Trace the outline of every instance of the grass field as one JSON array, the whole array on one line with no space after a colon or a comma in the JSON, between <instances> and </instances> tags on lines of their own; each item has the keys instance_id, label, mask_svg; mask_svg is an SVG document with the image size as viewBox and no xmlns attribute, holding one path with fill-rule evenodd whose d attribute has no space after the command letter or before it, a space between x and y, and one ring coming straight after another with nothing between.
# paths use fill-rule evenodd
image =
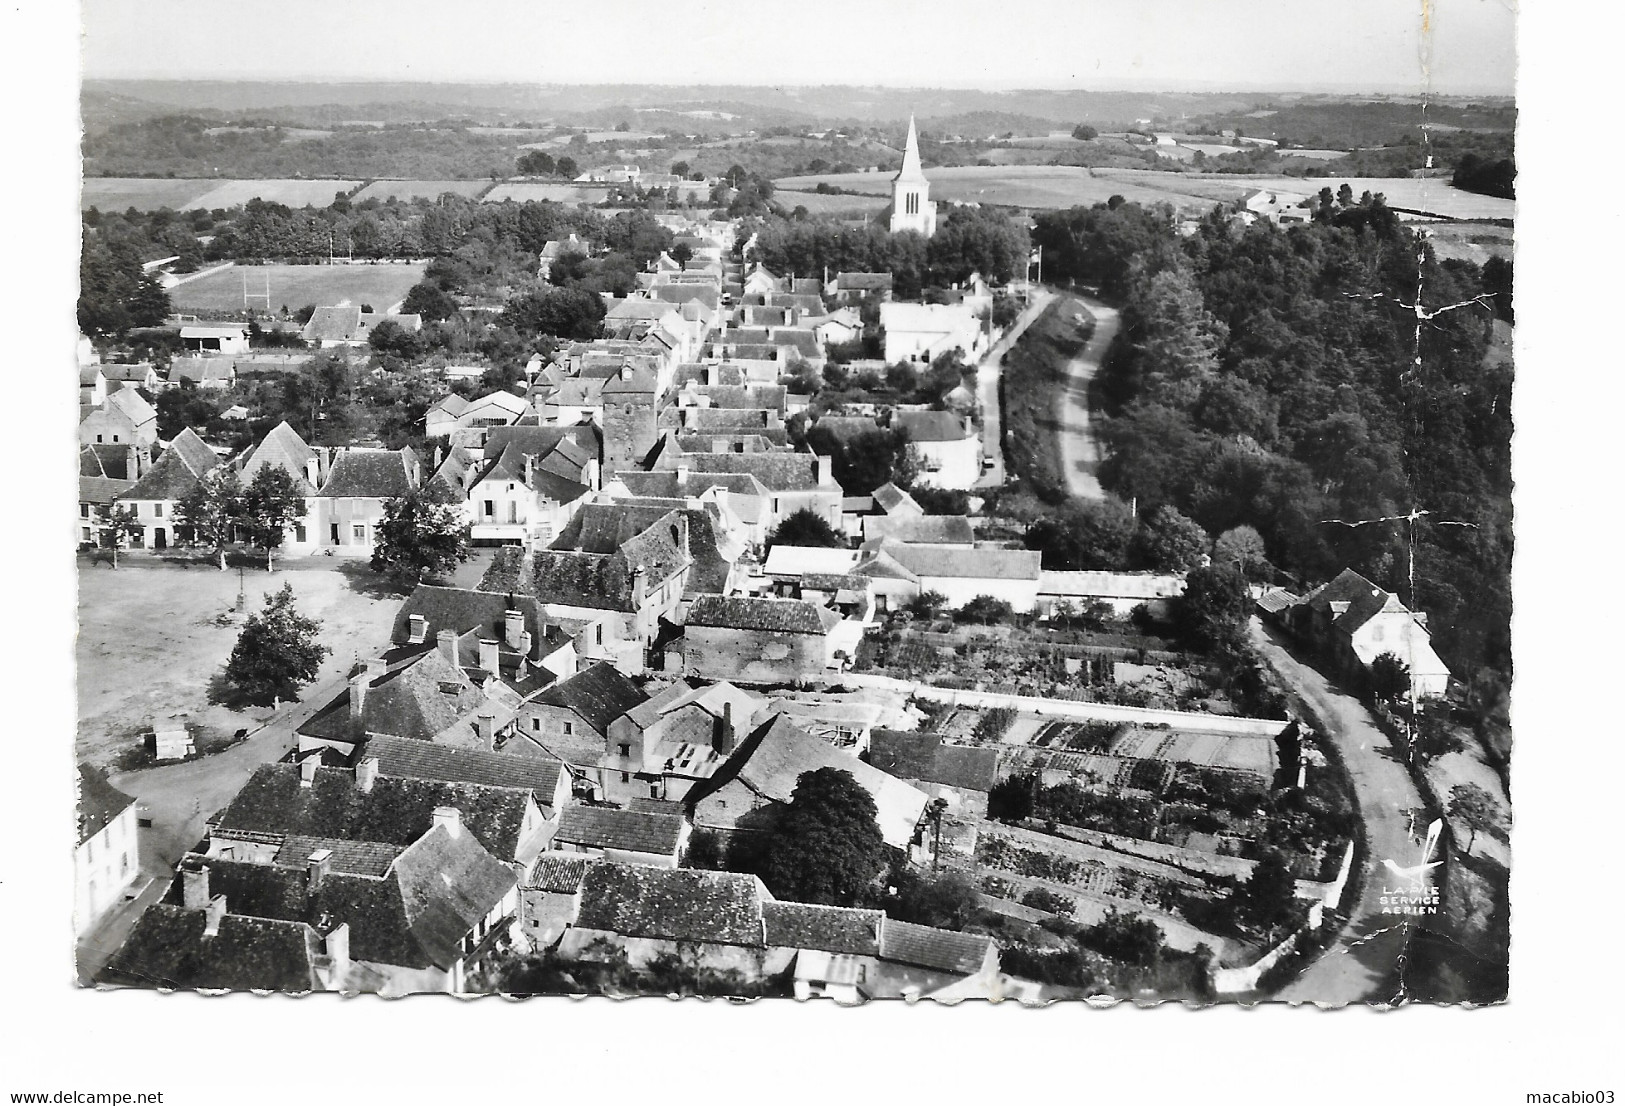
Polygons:
<instances>
[{"instance_id":1,"label":"grass field","mask_svg":"<svg viewBox=\"0 0 1625 1106\"><path fill-rule=\"evenodd\" d=\"M149 211L166 207L179 211L193 205L192 201L218 185L219 181L211 180L153 178L110 178L88 177L83 180L81 208L97 207L100 211L124 211L133 206L138 210Z\"/></svg>"},{"instance_id":2,"label":"grass field","mask_svg":"<svg viewBox=\"0 0 1625 1106\"><path fill-rule=\"evenodd\" d=\"M404 200L420 198L434 200L444 193L449 192L460 196L473 198L491 183L485 180L379 180L368 185L352 198L356 201L394 197Z\"/></svg>"},{"instance_id":3,"label":"grass field","mask_svg":"<svg viewBox=\"0 0 1625 1106\"><path fill-rule=\"evenodd\" d=\"M1441 260L1454 259L1469 261L1481 265L1493 256L1510 259L1513 254L1514 241L1512 228L1476 223L1439 223L1428 226L1428 234L1436 256Z\"/></svg>"},{"instance_id":4,"label":"grass field","mask_svg":"<svg viewBox=\"0 0 1625 1106\"><path fill-rule=\"evenodd\" d=\"M208 703L209 685L227 661L241 628L241 617L223 618L235 605L240 580L235 569L224 573L205 563L184 568L138 555L124 557L117 571L101 564L79 570L79 634L76 644L79 756L105 766L132 746L140 732L151 729L154 719L185 712L209 735L217 737L254 724L248 714ZM319 568L300 561L273 574L248 569L243 579L250 608L257 611L266 592L291 582L300 611L323 621L322 641L334 651L320 672L323 680L339 676L358 655L371 655L385 644L399 599L369 594L337 567L345 563L324 559Z\"/></svg>"},{"instance_id":5,"label":"grass field","mask_svg":"<svg viewBox=\"0 0 1625 1106\"><path fill-rule=\"evenodd\" d=\"M208 209L228 208L256 198L297 208L309 205L326 206L332 202L336 193L353 191L362 182L351 180L260 179L226 181L194 200L189 206Z\"/></svg>"},{"instance_id":6,"label":"grass field","mask_svg":"<svg viewBox=\"0 0 1625 1106\"><path fill-rule=\"evenodd\" d=\"M805 206L809 213L816 215L849 212L860 212L867 213L880 210L889 204L889 197L870 195L832 195L813 192L775 191L774 201L792 210L797 206Z\"/></svg>"},{"instance_id":7,"label":"grass field","mask_svg":"<svg viewBox=\"0 0 1625 1106\"><path fill-rule=\"evenodd\" d=\"M519 202L547 200L571 204L583 203L594 204L602 202L606 195L605 187L584 187L569 183L555 183L535 181L513 181L499 184L485 196L485 202L500 202L511 199Z\"/></svg>"},{"instance_id":8,"label":"grass field","mask_svg":"<svg viewBox=\"0 0 1625 1106\"><path fill-rule=\"evenodd\" d=\"M295 266L291 265L233 266L176 286L168 292L175 310L183 314L212 315L230 314L243 309L243 283L246 276L250 295L263 295L268 277L272 311L286 305L294 311L305 305L371 304L380 313L401 302L407 291L423 277L423 264L359 264L330 266Z\"/></svg>"}]
</instances>

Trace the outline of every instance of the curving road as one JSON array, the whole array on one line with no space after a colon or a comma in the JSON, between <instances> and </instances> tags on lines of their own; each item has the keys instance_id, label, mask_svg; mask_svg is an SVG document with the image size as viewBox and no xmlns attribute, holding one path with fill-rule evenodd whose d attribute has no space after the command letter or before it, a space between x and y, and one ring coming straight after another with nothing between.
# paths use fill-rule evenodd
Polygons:
<instances>
[{"instance_id":1,"label":"curving road","mask_svg":"<svg viewBox=\"0 0 1625 1106\"><path fill-rule=\"evenodd\" d=\"M1264 629L1255 617L1249 629L1260 653L1308 708L1313 722L1335 745L1350 775L1367 843L1364 870L1354 874L1360 882L1360 896L1340 934L1319 958L1272 998L1277 1001L1331 1005L1396 1002L1404 997L1402 982L1396 987L1396 972L1407 949L1411 928L1401 916L1385 913L1380 902L1384 890L1383 860L1391 858L1404 865L1414 864L1421 848L1412 826L1425 831L1422 800L1402 760L1360 701L1336 688L1316 670L1293 656L1274 632Z\"/></svg>"},{"instance_id":2,"label":"curving road","mask_svg":"<svg viewBox=\"0 0 1625 1106\"><path fill-rule=\"evenodd\" d=\"M1046 289L1033 288L1029 305L991 348L979 363L976 370L978 397L982 419L982 443L983 457L991 460L975 486L979 488L996 488L1003 485L1005 478L1005 464L1002 445L1002 414L999 391L1003 358L1031 323L1039 316L1054 297L1054 293Z\"/></svg>"},{"instance_id":3,"label":"curving road","mask_svg":"<svg viewBox=\"0 0 1625 1106\"><path fill-rule=\"evenodd\" d=\"M1090 384L1120 326L1120 312L1095 298L1074 292L1070 298L1080 303L1095 320L1094 331L1084 349L1066 365L1068 383L1058 393L1056 401L1059 444L1063 468L1070 495L1086 499L1101 499L1106 497L1097 477L1101 455L1092 431L1089 397ZM1064 301L1058 310L1071 310Z\"/></svg>"}]
</instances>

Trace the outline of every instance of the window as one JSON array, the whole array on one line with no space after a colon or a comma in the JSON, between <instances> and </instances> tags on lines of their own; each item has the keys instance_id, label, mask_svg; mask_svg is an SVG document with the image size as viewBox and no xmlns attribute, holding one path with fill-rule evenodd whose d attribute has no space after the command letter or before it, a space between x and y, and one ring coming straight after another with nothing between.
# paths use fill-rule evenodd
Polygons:
<instances>
[{"instance_id":1,"label":"window","mask_svg":"<svg viewBox=\"0 0 1625 1106\"><path fill-rule=\"evenodd\" d=\"M574 731L573 722L565 721L563 724L563 733L567 736L574 736Z\"/></svg>"},{"instance_id":2,"label":"window","mask_svg":"<svg viewBox=\"0 0 1625 1106\"><path fill-rule=\"evenodd\" d=\"M354 524L352 529L354 541L363 542L366 540L366 524Z\"/></svg>"},{"instance_id":3,"label":"window","mask_svg":"<svg viewBox=\"0 0 1625 1106\"><path fill-rule=\"evenodd\" d=\"M630 773L622 771L621 776L621 782L626 783L630 781Z\"/></svg>"},{"instance_id":4,"label":"window","mask_svg":"<svg viewBox=\"0 0 1625 1106\"><path fill-rule=\"evenodd\" d=\"M153 503L153 518L160 518L164 517L163 507L163 503Z\"/></svg>"},{"instance_id":5,"label":"window","mask_svg":"<svg viewBox=\"0 0 1625 1106\"><path fill-rule=\"evenodd\" d=\"M619 754L622 758L626 758L630 757L630 743L623 743L618 746L619 750Z\"/></svg>"},{"instance_id":6,"label":"window","mask_svg":"<svg viewBox=\"0 0 1625 1106\"><path fill-rule=\"evenodd\" d=\"M103 434L96 434L96 441L98 444L103 443Z\"/></svg>"},{"instance_id":7,"label":"window","mask_svg":"<svg viewBox=\"0 0 1625 1106\"><path fill-rule=\"evenodd\" d=\"M295 543L305 543L307 540L305 525L301 524L296 524L294 528L295 534Z\"/></svg>"},{"instance_id":8,"label":"window","mask_svg":"<svg viewBox=\"0 0 1625 1106\"><path fill-rule=\"evenodd\" d=\"M91 511L89 503L81 503L80 506L82 519L91 517Z\"/></svg>"},{"instance_id":9,"label":"window","mask_svg":"<svg viewBox=\"0 0 1625 1106\"><path fill-rule=\"evenodd\" d=\"M494 500L487 499L483 501L483 515L487 518L492 518L495 514L495 507Z\"/></svg>"},{"instance_id":10,"label":"window","mask_svg":"<svg viewBox=\"0 0 1625 1106\"><path fill-rule=\"evenodd\" d=\"M541 724L541 720L538 716L531 719L533 732L540 732L542 727Z\"/></svg>"}]
</instances>

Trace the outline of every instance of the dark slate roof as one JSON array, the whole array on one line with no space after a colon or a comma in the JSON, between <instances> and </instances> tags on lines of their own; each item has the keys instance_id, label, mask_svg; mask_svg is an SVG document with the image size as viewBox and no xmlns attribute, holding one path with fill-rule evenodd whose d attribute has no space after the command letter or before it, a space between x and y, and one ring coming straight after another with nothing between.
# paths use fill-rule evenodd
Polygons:
<instances>
[{"instance_id":1,"label":"dark slate roof","mask_svg":"<svg viewBox=\"0 0 1625 1106\"><path fill-rule=\"evenodd\" d=\"M980 970L992 941L989 937L934 928L886 918L881 925L879 955L882 959L945 971L972 974Z\"/></svg>"},{"instance_id":2,"label":"dark slate roof","mask_svg":"<svg viewBox=\"0 0 1625 1106\"><path fill-rule=\"evenodd\" d=\"M1347 608L1333 618L1333 625L1345 634L1352 634L1383 609L1392 595L1351 569L1345 569L1334 579L1305 595L1301 601L1302 605L1318 612L1331 611L1333 603L1345 603Z\"/></svg>"},{"instance_id":3,"label":"dark slate roof","mask_svg":"<svg viewBox=\"0 0 1625 1106\"><path fill-rule=\"evenodd\" d=\"M517 446L523 455L544 456L566 443L586 457L598 458L601 453L599 430L590 423L572 426L550 425L516 425L490 428L485 441L484 456L487 461L498 458L512 445Z\"/></svg>"},{"instance_id":4,"label":"dark slate roof","mask_svg":"<svg viewBox=\"0 0 1625 1106\"><path fill-rule=\"evenodd\" d=\"M685 594L691 596L724 591L733 565L723 554L715 518L710 509L623 502L585 504L552 544L552 549L573 549L601 553L621 551L634 563L648 566L651 586L677 570L665 562L672 554L681 552L676 543L669 540L671 529L678 516L686 520L690 571L685 582Z\"/></svg>"},{"instance_id":5,"label":"dark slate roof","mask_svg":"<svg viewBox=\"0 0 1625 1106\"><path fill-rule=\"evenodd\" d=\"M130 463L133 449L130 445L96 443L82 446L80 454L80 476L106 478L119 481L134 481Z\"/></svg>"},{"instance_id":6,"label":"dark slate roof","mask_svg":"<svg viewBox=\"0 0 1625 1106\"><path fill-rule=\"evenodd\" d=\"M299 765L277 763L262 765L214 820L220 828L340 838L409 845L429 830L436 807L457 807L468 830L492 854L504 860L515 858L521 845L520 835L532 792L526 789L379 775L369 794L358 790L352 770L317 768L311 788L301 787Z\"/></svg>"},{"instance_id":7,"label":"dark slate roof","mask_svg":"<svg viewBox=\"0 0 1625 1106\"><path fill-rule=\"evenodd\" d=\"M303 494L315 494L306 479L306 464L318 455L286 421L282 421L242 458L240 472L245 483L250 482L260 469L269 466L280 468L294 478L296 488Z\"/></svg>"},{"instance_id":8,"label":"dark slate roof","mask_svg":"<svg viewBox=\"0 0 1625 1106\"><path fill-rule=\"evenodd\" d=\"M360 755L379 759L379 772L384 775L498 787L531 789L541 806L550 806L563 766L558 760L534 756L519 757L481 750L459 748L403 738L377 737L368 740Z\"/></svg>"},{"instance_id":9,"label":"dark slate roof","mask_svg":"<svg viewBox=\"0 0 1625 1106\"><path fill-rule=\"evenodd\" d=\"M526 549L517 545L507 545L498 548L477 586L478 591L508 595L533 594L532 584L526 571Z\"/></svg>"},{"instance_id":10,"label":"dark slate roof","mask_svg":"<svg viewBox=\"0 0 1625 1106\"><path fill-rule=\"evenodd\" d=\"M499 641L512 649L518 645L506 641L506 612L512 608L522 614L525 628L531 636L533 650L548 638L548 627L535 597L521 595L510 596L487 591L419 584L397 612L391 632L392 641L399 645L409 643L412 615L422 616L427 624L427 641L433 641L441 630L450 630L460 635L478 630L483 638Z\"/></svg>"},{"instance_id":11,"label":"dark slate roof","mask_svg":"<svg viewBox=\"0 0 1625 1106\"><path fill-rule=\"evenodd\" d=\"M318 494L324 497L392 498L405 496L414 489L410 449L392 450L356 449L336 453L326 479Z\"/></svg>"},{"instance_id":12,"label":"dark slate roof","mask_svg":"<svg viewBox=\"0 0 1625 1106\"><path fill-rule=\"evenodd\" d=\"M975 791L989 791L995 781L999 751L991 748L978 748L944 743L940 734L877 729L872 732L869 758L872 765L896 777L944 785Z\"/></svg>"},{"instance_id":13,"label":"dark slate roof","mask_svg":"<svg viewBox=\"0 0 1625 1106\"><path fill-rule=\"evenodd\" d=\"M760 947L764 944L762 913L764 892L757 877L746 874L685 869L670 869L606 863L590 868L582 884L582 898L576 924L580 928L610 931L624 936Z\"/></svg>"},{"instance_id":14,"label":"dark slate roof","mask_svg":"<svg viewBox=\"0 0 1625 1106\"><path fill-rule=\"evenodd\" d=\"M762 908L767 945L861 956L878 956L880 927L885 916L883 911L778 901L764 902Z\"/></svg>"},{"instance_id":15,"label":"dark slate roof","mask_svg":"<svg viewBox=\"0 0 1625 1106\"><path fill-rule=\"evenodd\" d=\"M583 880L589 868L597 863L597 859L574 854L545 853L537 859L526 884L529 889L566 894L574 894L580 891Z\"/></svg>"},{"instance_id":16,"label":"dark slate roof","mask_svg":"<svg viewBox=\"0 0 1625 1106\"><path fill-rule=\"evenodd\" d=\"M837 272L836 283L838 290L889 290L893 283L892 273Z\"/></svg>"},{"instance_id":17,"label":"dark slate roof","mask_svg":"<svg viewBox=\"0 0 1625 1106\"><path fill-rule=\"evenodd\" d=\"M812 603L801 600L745 597L726 597L707 595L694 599L687 617L687 625L785 633L824 634L840 617Z\"/></svg>"},{"instance_id":18,"label":"dark slate roof","mask_svg":"<svg viewBox=\"0 0 1625 1106\"><path fill-rule=\"evenodd\" d=\"M385 654L386 667L383 675L369 678L359 726L350 716L351 686L346 686L336 697L298 728L300 734L353 743L369 732L429 741L483 703L485 697L461 667L440 653L433 643L399 648Z\"/></svg>"},{"instance_id":19,"label":"dark slate roof","mask_svg":"<svg viewBox=\"0 0 1625 1106\"><path fill-rule=\"evenodd\" d=\"M631 681L610 663L600 661L545 689L534 698L537 702L572 710L600 734L606 733L611 722L644 701L646 697Z\"/></svg>"},{"instance_id":20,"label":"dark slate roof","mask_svg":"<svg viewBox=\"0 0 1625 1106\"><path fill-rule=\"evenodd\" d=\"M626 809L639 812L661 814L684 814L685 805L679 801L645 797L635 797L628 800Z\"/></svg>"},{"instance_id":21,"label":"dark slate roof","mask_svg":"<svg viewBox=\"0 0 1625 1106\"><path fill-rule=\"evenodd\" d=\"M544 601L568 606L628 612L635 610L630 567L625 557L613 554L593 554L570 551L544 551L533 553L532 573L527 589ZM652 583L657 587L666 577L651 573Z\"/></svg>"},{"instance_id":22,"label":"dark slate roof","mask_svg":"<svg viewBox=\"0 0 1625 1106\"><path fill-rule=\"evenodd\" d=\"M125 497L133 482L127 480L80 476L79 481L79 502L107 506L112 504L118 499Z\"/></svg>"},{"instance_id":23,"label":"dark slate roof","mask_svg":"<svg viewBox=\"0 0 1625 1106\"><path fill-rule=\"evenodd\" d=\"M322 944L308 924L231 915L223 917L217 935L205 937L206 912L161 903L150 906L137 920L128 937L107 966L108 980L175 989L216 989L277 991L299 993L316 988L314 962Z\"/></svg>"},{"instance_id":24,"label":"dark slate roof","mask_svg":"<svg viewBox=\"0 0 1625 1106\"><path fill-rule=\"evenodd\" d=\"M593 848L612 849L662 855L676 855L686 819L681 814L652 813L576 804L568 806L563 813L553 841Z\"/></svg>"},{"instance_id":25,"label":"dark slate roof","mask_svg":"<svg viewBox=\"0 0 1625 1106\"><path fill-rule=\"evenodd\" d=\"M81 762L78 767L77 811L78 815L78 841L82 843L103 830L136 801L133 797L120 791L109 782L105 773L97 767Z\"/></svg>"}]
</instances>

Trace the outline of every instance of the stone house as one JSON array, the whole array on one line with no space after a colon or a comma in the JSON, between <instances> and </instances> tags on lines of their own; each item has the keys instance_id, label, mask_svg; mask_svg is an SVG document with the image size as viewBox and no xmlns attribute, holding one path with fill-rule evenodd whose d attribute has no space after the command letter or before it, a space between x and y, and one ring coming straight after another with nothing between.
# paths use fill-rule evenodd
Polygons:
<instances>
[{"instance_id":1,"label":"stone house","mask_svg":"<svg viewBox=\"0 0 1625 1106\"><path fill-rule=\"evenodd\" d=\"M835 610L801 599L704 596L692 602L679 646L683 672L709 679L731 679L751 683L781 684L824 677L842 665L836 656L833 632L843 620Z\"/></svg>"}]
</instances>

